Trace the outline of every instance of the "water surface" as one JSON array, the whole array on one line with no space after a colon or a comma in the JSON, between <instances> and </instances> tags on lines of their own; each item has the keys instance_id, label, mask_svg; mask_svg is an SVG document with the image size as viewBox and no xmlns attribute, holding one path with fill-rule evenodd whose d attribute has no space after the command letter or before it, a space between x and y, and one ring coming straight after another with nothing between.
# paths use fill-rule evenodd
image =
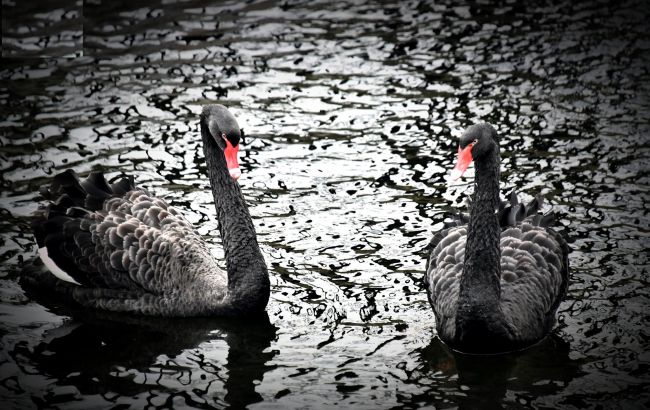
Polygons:
<instances>
[{"instance_id":1,"label":"water surface","mask_svg":"<svg viewBox=\"0 0 650 410\"><path fill-rule=\"evenodd\" d=\"M645 27L650 11L645 1L563 2L537 7L522 7L506 2L491 5L417 2L233 1L213 5L197 0L157 4L134 0L118 7L112 2L86 2L83 6L83 47L71 39L54 54L33 50L25 32L2 31L12 46L0 69L0 262L0 400L17 408L268 408L497 408L638 408L650 405L648 286L648 198L650 37ZM55 173L71 167L81 174L96 170L133 173L138 183L180 207L221 257L222 251L200 143L197 118L203 104L216 102L230 106L247 136L240 155L244 174L240 180L271 274L272 291L267 320L252 324L214 319L154 320L83 311L45 295L27 292L17 283L24 266L36 253L28 216L42 203L37 190ZM559 215L559 229L571 244L572 281L553 336L527 351L493 358L453 354L438 339L422 283L425 245L450 212L465 209L472 177L449 186L443 178L453 163L457 138L466 126L488 120L501 133L503 191L517 189L526 200L541 192ZM79 13L67 13L65 4L43 15L34 35L46 38L66 29L73 40ZM12 7L12 23L32 11ZM70 21L59 26L50 22L66 14Z\"/></svg>"}]
</instances>

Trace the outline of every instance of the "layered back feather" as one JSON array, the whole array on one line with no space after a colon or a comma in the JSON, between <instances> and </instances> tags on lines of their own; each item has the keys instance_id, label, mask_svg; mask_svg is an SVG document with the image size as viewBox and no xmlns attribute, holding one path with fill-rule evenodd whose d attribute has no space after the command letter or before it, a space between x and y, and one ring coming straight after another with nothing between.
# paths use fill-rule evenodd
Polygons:
<instances>
[{"instance_id":1,"label":"layered back feather","mask_svg":"<svg viewBox=\"0 0 650 410\"><path fill-rule=\"evenodd\" d=\"M550 331L555 322L555 313L566 292L568 281L568 246L562 237L551 228L554 221L554 213L541 214L542 198L537 197L527 204L520 203L513 191L506 201L501 203L497 215L501 230L500 241L500 307L512 333L509 345L501 346L504 351L517 349L533 343ZM437 330L443 340L453 346L456 339L456 325L460 279L463 271L467 238L467 228L468 214L459 214L450 222L446 222L443 230L435 234L427 248L430 252L426 267L424 282L435 317Z\"/></svg>"},{"instance_id":2,"label":"layered back feather","mask_svg":"<svg viewBox=\"0 0 650 410\"><path fill-rule=\"evenodd\" d=\"M118 311L133 311L141 313L168 316L183 316L224 313L227 291L227 275L218 266L208 249L189 222L174 208L161 199L153 197L144 189L136 187L131 177L123 177L109 184L102 173L94 172L81 181L73 171L69 170L56 176L50 186L42 190L42 194L53 201L36 213L32 226L38 247L46 250L45 256L70 277L64 279L72 283L57 285L82 305Z\"/></svg>"}]
</instances>

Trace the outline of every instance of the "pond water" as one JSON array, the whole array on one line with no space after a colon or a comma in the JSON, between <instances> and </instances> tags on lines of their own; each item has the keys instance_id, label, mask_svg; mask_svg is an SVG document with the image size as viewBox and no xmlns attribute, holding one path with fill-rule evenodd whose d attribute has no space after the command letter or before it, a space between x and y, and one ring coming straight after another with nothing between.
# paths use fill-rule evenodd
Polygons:
<instances>
[{"instance_id":1,"label":"pond water","mask_svg":"<svg viewBox=\"0 0 650 410\"><path fill-rule=\"evenodd\" d=\"M629 408L650 407L650 332L648 272L649 231L650 83L650 8L646 1L570 2L522 7L511 1L462 5L457 2L228 1L213 5L197 0L159 3L133 0L117 7L114 2L53 2L54 11L39 12L3 1L3 57L0 72L0 316L0 400L5 408L280 408ZM18 283L23 267L37 254L28 219L42 200L36 192L55 173L71 167L82 174L98 168L110 174L132 173L139 184L177 205L222 256L215 214L204 168L197 118L203 104L216 102L229 106L247 135L241 157L244 174L240 180L271 274L272 292L267 319L255 324L213 319L167 320L109 315L68 306L49 295L28 293ZM571 283L553 335L529 350L487 358L453 354L438 339L422 282L425 261L423 249L450 211L464 210L472 177L450 186L444 178L454 159L456 142L465 127L479 121L490 121L501 133L503 191L515 188L527 199L540 192L560 215L558 228L570 243Z\"/></svg>"}]
</instances>

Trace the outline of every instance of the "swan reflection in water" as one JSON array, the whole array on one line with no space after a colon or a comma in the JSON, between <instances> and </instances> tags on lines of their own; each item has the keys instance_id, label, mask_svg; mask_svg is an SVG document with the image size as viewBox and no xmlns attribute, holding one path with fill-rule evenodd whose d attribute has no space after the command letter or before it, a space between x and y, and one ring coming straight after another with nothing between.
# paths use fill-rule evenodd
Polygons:
<instances>
[{"instance_id":1,"label":"swan reflection in water","mask_svg":"<svg viewBox=\"0 0 650 410\"><path fill-rule=\"evenodd\" d=\"M513 405L531 405L530 401L557 393L566 388L570 381L580 375L580 362L569 358L570 344L554 333L524 351L491 355L475 355L462 353L451 350L436 336L429 345L416 351L420 363L408 377L419 385L429 387L428 391L414 400L430 402L454 402L462 409L488 408L492 409L507 408ZM463 395L457 395L459 385ZM453 396L444 392L455 392Z\"/></svg>"},{"instance_id":2,"label":"swan reflection in water","mask_svg":"<svg viewBox=\"0 0 650 410\"><path fill-rule=\"evenodd\" d=\"M184 319L127 316L113 313L80 310L72 313L68 310L65 315L74 317L58 328L46 332L42 340L31 348L24 344L17 344L10 354L34 366L32 373L46 376L41 386L30 385L33 400L51 404L80 399L74 388L83 396L83 400L101 400L116 403L113 398L142 395L140 404L167 407L180 404L192 407L228 407L239 408L263 400L254 388L272 366L268 364L277 352L268 349L276 338L276 327L271 324L267 315L245 320L200 318ZM59 388L57 394L44 394L43 390L51 389L52 377Z\"/></svg>"}]
</instances>

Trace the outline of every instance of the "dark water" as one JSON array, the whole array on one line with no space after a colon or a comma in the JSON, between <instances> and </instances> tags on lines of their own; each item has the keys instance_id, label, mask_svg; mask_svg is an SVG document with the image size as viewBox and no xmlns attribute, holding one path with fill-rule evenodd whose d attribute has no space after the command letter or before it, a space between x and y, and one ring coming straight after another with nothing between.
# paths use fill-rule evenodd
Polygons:
<instances>
[{"instance_id":1,"label":"dark water","mask_svg":"<svg viewBox=\"0 0 650 410\"><path fill-rule=\"evenodd\" d=\"M650 406L650 342L648 304L650 77L650 6L644 1L562 3L522 7L511 2L463 5L450 1L429 6L427 2L225 2L209 6L203 0L162 4L133 0L117 7L113 1L55 2L48 13L3 1L3 52L0 97L1 220L0 225L0 400L3 408L240 408L436 408L641 408ZM203 104L212 102L229 105L247 134L242 156L244 175L240 180L273 278L267 321L155 320L79 311L45 295L27 293L18 284L24 262L36 255L27 217L38 205L37 189L54 173L72 167L82 174L97 169L135 173L137 182L181 208L221 256L222 251L199 143L197 116ZM449 211L464 207L470 179L448 187L443 177L452 164L457 138L465 127L478 121L491 121L501 133L504 189L518 188L526 198L541 192L560 214L561 230L571 243L572 281L553 336L525 352L497 357L455 356L439 342L421 281L425 264L421 250Z\"/></svg>"}]
</instances>

